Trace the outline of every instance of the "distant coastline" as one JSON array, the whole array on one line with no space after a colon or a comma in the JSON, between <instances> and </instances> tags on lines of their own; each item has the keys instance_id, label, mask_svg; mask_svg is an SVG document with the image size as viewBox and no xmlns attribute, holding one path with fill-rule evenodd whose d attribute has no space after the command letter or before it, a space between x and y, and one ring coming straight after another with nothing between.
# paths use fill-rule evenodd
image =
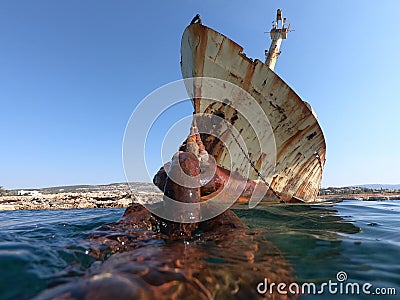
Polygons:
<instances>
[{"instance_id":1,"label":"distant coastline","mask_svg":"<svg viewBox=\"0 0 400 300\"><path fill-rule=\"evenodd\" d=\"M384 193L370 194L364 194L366 193L360 194L350 194L330 195L326 195L318 196L318 200L333 201L355 200L364 201L373 201L394 200L400 200L400 193L388 193L382 192Z\"/></svg>"},{"instance_id":2,"label":"distant coastline","mask_svg":"<svg viewBox=\"0 0 400 300\"><path fill-rule=\"evenodd\" d=\"M151 183L132 183L129 185L126 183L116 183L107 185L84 185L53 187L37 189L5 191L5 195L0 196L0 210L23 210L68 209L91 208L125 208L134 203L152 203L162 200L162 193ZM365 187L346 187L336 188L330 187L328 188L322 188L318 197L318 201L335 201L352 200L369 201L392 200L400 200L400 190L394 189L373 189Z\"/></svg>"},{"instance_id":3,"label":"distant coastline","mask_svg":"<svg viewBox=\"0 0 400 300\"><path fill-rule=\"evenodd\" d=\"M130 206L132 202L139 203L148 203L162 200L162 193L151 183L133 183L129 185L126 183L116 183L107 185L88 185L66 186L24 190L17 190L7 191L6 195L0 196L0 210L26 210L67 209L92 208L124 208Z\"/></svg>"},{"instance_id":4,"label":"distant coastline","mask_svg":"<svg viewBox=\"0 0 400 300\"><path fill-rule=\"evenodd\" d=\"M386 185L370 184L372 185L367 185L344 187L332 187L324 188L320 189L318 198L322 200L330 200L334 201L347 200L375 201L384 200L400 200L400 190L398 185Z\"/></svg>"}]
</instances>

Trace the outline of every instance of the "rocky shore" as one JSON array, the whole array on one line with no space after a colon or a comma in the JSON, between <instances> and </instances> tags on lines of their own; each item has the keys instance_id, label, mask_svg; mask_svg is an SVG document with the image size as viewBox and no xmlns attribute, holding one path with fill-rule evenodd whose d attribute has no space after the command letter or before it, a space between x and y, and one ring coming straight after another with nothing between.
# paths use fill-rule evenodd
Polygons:
<instances>
[{"instance_id":1,"label":"rocky shore","mask_svg":"<svg viewBox=\"0 0 400 300\"><path fill-rule=\"evenodd\" d=\"M14 195L0 196L0 210L46 210L90 208L125 208L131 205L131 203L138 203L142 204L158 202L162 200L162 194L153 184L147 183L134 183L130 187L126 184L117 184L102 186L69 187L65 188L48 188L36 190L44 194L36 195Z\"/></svg>"},{"instance_id":2,"label":"rocky shore","mask_svg":"<svg viewBox=\"0 0 400 300\"><path fill-rule=\"evenodd\" d=\"M54 189L42 189L46 193L39 196L18 196L14 195L8 196L0 196L0 210L46 210L90 208L125 208L134 203L144 204L157 202L162 200L163 195L153 184L141 184L131 185L132 190L126 185L121 185L96 186L92 188L87 187L83 188L81 187L74 190L72 187L66 192L54 192ZM378 194L355 194L333 195L325 195L317 197L319 201L336 201L351 200L370 201L393 200L400 200L400 194L386 193Z\"/></svg>"},{"instance_id":3,"label":"rocky shore","mask_svg":"<svg viewBox=\"0 0 400 300\"><path fill-rule=\"evenodd\" d=\"M0 210L28 210L67 209L90 208L126 208L132 203L150 203L160 201L162 198L162 193L153 193L145 192L133 194L127 193L97 192L89 192L85 193L62 193L37 196L4 196L0 197Z\"/></svg>"},{"instance_id":4,"label":"rocky shore","mask_svg":"<svg viewBox=\"0 0 400 300\"><path fill-rule=\"evenodd\" d=\"M362 193L364 194L357 194L327 195L319 196L318 199L321 200L337 201L350 200L369 201L373 201L394 200L400 200L400 194L394 193L378 193L368 194Z\"/></svg>"}]
</instances>

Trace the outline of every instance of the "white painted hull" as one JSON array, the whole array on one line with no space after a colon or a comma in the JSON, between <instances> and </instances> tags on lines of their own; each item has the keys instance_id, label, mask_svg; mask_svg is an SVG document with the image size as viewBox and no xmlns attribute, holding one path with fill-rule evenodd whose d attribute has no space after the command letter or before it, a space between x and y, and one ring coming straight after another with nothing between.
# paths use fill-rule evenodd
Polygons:
<instances>
[{"instance_id":1,"label":"white painted hull","mask_svg":"<svg viewBox=\"0 0 400 300\"><path fill-rule=\"evenodd\" d=\"M227 81L247 91L258 102L267 118L273 132L262 130L249 126L249 119L237 114L236 110L221 102L209 100L205 95L205 82L201 79L196 80L193 89L193 97L195 113L207 113L220 116L232 124L246 144L246 152L248 158L241 152L228 154L228 148L236 141L226 133L224 144L211 135L203 141L208 152L214 156L218 165L231 171L236 171L254 181L261 181L258 173L270 175L265 175L272 190L276 192L281 200L288 202L299 200L306 202L315 201L319 190L325 159L326 146L324 136L316 117L311 108L278 76L259 60L252 61L242 53L243 49L236 43L219 33L201 24L191 24L186 29L182 37L181 52L181 65L183 78L200 77L210 77ZM262 150L264 145L272 142L276 145L276 160L273 172L267 164L263 164L270 153ZM228 101L233 101L232 106L238 106L243 105L237 94L233 95L228 89L224 92L232 94ZM200 131L210 129L208 124L200 122L198 126ZM251 121L257 120L257 115L250 116ZM249 166L249 157L256 169ZM232 158L236 164L232 170Z\"/></svg>"}]
</instances>

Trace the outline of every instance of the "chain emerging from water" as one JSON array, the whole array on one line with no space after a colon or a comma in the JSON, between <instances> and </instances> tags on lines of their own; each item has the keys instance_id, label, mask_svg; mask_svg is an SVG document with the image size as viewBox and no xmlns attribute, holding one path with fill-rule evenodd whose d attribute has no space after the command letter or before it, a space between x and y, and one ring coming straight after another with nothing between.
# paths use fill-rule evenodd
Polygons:
<instances>
[{"instance_id":1,"label":"chain emerging from water","mask_svg":"<svg viewBox=\"0 0 400 300\"><path fill-rule=\"evenodd\" d=\"M230 125L227 125L227 127L234 140L238 146L244 156L247 160L258 176L263 182L272 192L279 200L282 200L280 196L278 194L270 185L265 178L257 168L254 163L246 152L243 148L234 134L230 126L234 126L233 125L227 122Z\"/></svg>"}]
</instances>

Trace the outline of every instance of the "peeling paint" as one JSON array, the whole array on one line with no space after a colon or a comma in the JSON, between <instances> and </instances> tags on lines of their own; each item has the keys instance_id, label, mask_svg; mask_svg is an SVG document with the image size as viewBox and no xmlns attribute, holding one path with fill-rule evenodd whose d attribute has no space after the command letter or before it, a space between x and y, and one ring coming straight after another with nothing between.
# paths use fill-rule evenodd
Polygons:
<instances>
[{"instance_id":1,"label":"peeling paint","mask_svg":"<svg viewBox=\"0 0 400 300\"><path fill-rule=\"evenodd\" d=\"M326 145L323 133L318 123L317 118L310 105L302 100L284 81L269 68L258 60L253 61L243 54L243 48L223 35L201 24L192 24L186 28L182 38L181 55L181 70L184 78L199 77L211 77L221 79L232 83L247 91L261 106L271 125L276 145L277 154L275 170L270 183L271 188L285 201L290 202L300 200L306 202L316 201L325 162ZM197 80L194 87L195 95L193 100L195 113L207 113L219 115L232 124L244 140L249 151L248 155L258 167L268 154L260 152L259 140L253 138L257 136L264 138L266 133L262 132L255 133L246 120L230 104L241 99L219 99L225 102L218 102L202 98L202 80ZM231 158L222 142L212 135L202 137L207 151L215 157L218 166L230 170ZM221 129L217 124L211 125L201 121L198 125L200 130L206 129L216 132ZM250 170L249 179L257 182L261 179L254 170ZM243 166L249 163L243 156ZM241 173L245 168L236 170Z\"/></svg>"}]
</instances>

